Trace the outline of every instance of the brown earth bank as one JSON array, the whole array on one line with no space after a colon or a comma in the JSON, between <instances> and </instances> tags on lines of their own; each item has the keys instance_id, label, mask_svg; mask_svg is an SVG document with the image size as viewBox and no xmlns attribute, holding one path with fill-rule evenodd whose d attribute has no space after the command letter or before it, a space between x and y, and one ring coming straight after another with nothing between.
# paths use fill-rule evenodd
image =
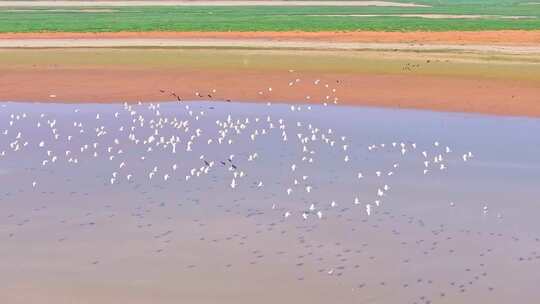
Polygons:
<instances>
[{"instance_id":1,"label":"brown earth bank","mask_svg":"<svg viewBox=\"0 0 540 304\"><path fill-rule=\"evenodd\" d=\"M479 31L415 32L377 32L369 31L347 32L111 32L89 33L52 32L34 33L0 33L0 39L57 39L66 38L77 39L90 38L107 39L130 38L177 38L181 39L190 38L197 38L206 39L210 38L227 39L260 39L285 41L289 40L339 42L369 42L392 43L434 43L457 44L540 44L540 30L527 31L513 30L504 30L502 31Z\"/></svg>"},{"instance_id":2,"label":"brown earth bank","mask_svg":"<svg viewBox=\"0 0 540 304\"><path fill-rule=\"evenodd\" d=\"M285 71L244 71L240 73L228 70L142 69L103 68L96 69L88 68L59 69L37 68L35 69L19 69L0 72L0 101L79 102L135 102L168 101L177 100L172 91L183 100L212 100L221 101L228 100L250 102L281 102L321 104L326 101L332 104L335 97L339 98L337 104L421 109L442 111L469 112L502 115L516 115L540 117L540 85L516 81L480 79L476 80L447 77L418 76L410 75L374 75L342 73L326 73L322 75L311 72L305 73ZM319 85L315 84L315 80L320 80Z\"/></svg>"},{"instance_id":3,"label":"brown earth bank","mask_svg":"<svg viewBox=\"0 0 540 304\"><path fill-rule=\"evenodd\" d=\"M151 48L76 48L78 49L0 49L0 101L56 102L131 102L176 101L176 95L183 100L209 100L222 101L307 103L332 105L336 97L338 105L353 105L408 108L431 110L540 117L540 55L482 54L468 54L452 52L338 51L187 49Z\"/></svg>"}]
</instances>

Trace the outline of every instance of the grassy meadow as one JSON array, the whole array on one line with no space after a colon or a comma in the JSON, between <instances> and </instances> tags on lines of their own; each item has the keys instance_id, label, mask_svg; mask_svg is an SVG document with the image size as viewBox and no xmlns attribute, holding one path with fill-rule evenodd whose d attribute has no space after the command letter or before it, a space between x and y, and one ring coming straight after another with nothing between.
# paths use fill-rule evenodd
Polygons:
<instances>
[{"instance_id":1,"label":"grassy meadow","mask_svg":"<svg viewBox=\"0 0 540 304\"><path fill-rule=\"evenodd\" d=\"M470 1L458 0L419 0L414 3L431 5L431 7L326 7L318 6L296 7L268 7L240 6L228 7L220 6L204 7L166 6L133 7L79 8L74 7L54 8L40 7L24 8L10 7L0 8L0 32L106 32L129 31L355 31L360 30L383 31L444 31L455 30L464 31L487 30L540 30L540 4L527 1L489 0L474 0ZM399 14L484 15L477 19L451 18L429 19L420 17L404 17ZM352 15L385 15L383 16L350 16Z\"/></svg>"}]
</instances>

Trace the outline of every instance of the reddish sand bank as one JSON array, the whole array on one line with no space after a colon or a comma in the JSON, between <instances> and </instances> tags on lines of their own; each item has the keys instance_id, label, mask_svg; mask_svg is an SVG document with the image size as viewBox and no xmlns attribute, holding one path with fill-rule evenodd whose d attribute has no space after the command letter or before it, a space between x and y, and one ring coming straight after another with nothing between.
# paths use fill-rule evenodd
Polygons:
<instances>
[{"instance_id":1,"label":"reddish sand bank","mask_svg":"<svg viewBox=\"0 0 540 304\"><path fill-rule=\"evenodd\" d=\"M173 91L185 100L210 99L206 94L211 94L213 100L299 102L321 104L328 96L339 97L339 104L410 108L446 111L471 112L504 115L519 115L540 117L540 88L536 83L490 79L475 80L452 77L431 77L415 75L376 75L337 73L316 74L273 71L245 71L241 72L213 70L158 69L84 68L57 69L44 67L32 69L15 69L0 73L0 99L16 101L73 102L117 102L158 101L175 100L168 92ZM297 78L303 79L297 84L289 87L289 82ZM321 85L314 85L314 79L321 79ZM205 98L198 98L195 94L198 90ZM165 89L167 93L161 93L159 89ZM332 94L331 88L336 88L336 92ZM325 83L329 83L329 88L325 88Z\"/></svg>"},{"instance_id":2,"label":"reddish sand bank","mask_svg":"<svg viewBox=\"0 0 540 304\"><path fill-rule=\"evenodd\" d=\"M105 39L124 38L211 38L234 39L258 39L281 40L303 40L337 42L365 42L428 43L469 44L540 44L540 31L527 31L510 30L506 31L458 32L454 31L444 32L373 32L369 31L349 32L136 32L95 33L0 33L0 39L59 38L101 38Z\"/></svg>"}]
</instances>

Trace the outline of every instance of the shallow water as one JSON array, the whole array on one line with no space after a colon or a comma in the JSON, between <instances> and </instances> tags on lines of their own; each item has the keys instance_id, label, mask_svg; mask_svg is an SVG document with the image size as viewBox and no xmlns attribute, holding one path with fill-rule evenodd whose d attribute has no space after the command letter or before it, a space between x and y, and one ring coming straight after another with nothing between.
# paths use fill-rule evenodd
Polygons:
<instances>
[{"instance_id":1,"label":"shallow water","mask_svg":"<svg viewBox=\"0 0 540 304\"><path fill-rule=\"evenodd\" d=\"M0 265L1 303L179 303L421 303L534 303L540 294L536 287L540 279L539 198L540 162L540 120L355 107L302 106L249 104L196 102L132 105L61 105L21 103L0 103L0 206ZM179 136L174 154L170 136ZM370 216L366 211L367 203L372 207ZM236 171L235 188L230 187ZM191 139L191 151L185 151ZM429 161L426 175L424 161Z\"/></svg>"}]
</instances>

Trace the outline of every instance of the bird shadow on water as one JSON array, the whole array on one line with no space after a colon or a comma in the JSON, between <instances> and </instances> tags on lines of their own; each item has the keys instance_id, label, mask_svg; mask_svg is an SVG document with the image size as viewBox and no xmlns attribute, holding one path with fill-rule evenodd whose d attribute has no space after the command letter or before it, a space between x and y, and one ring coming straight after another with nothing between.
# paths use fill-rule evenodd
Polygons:
<instances>
[{"instance_id":1,"label":"bird shadow on water","mask_svg":"<svg viewBox=\"0 0 540 304\"><path fill-rule=\"evenodd\" d=\"M20 289L38 279L46 280L60 270L56 285L68 284L78 275L79 284L90 287L106 277L113 286L128 286L128 282L161 292L173 285L157 286L161 277L185 283L170 295L174 298L186 298L203 290L213 290L217 296L229 292L250 298L250 289L268 302L285 299L286 294L300 301L325 302L338 294L344 302L413 303L448 303L476 301L507 304L512 298L526 301L538 295L534 284L540 279L540 235L536 235L539 206L531 203L539 197L534 182L540 179L539 167L540 144L526 135L540 130L537 120L379 109L296 105L273 105L183 101L159 104L65 105L6 103L0 110L0 180L4 186L0 192L0 234L3 271L17 278L11 284ZM511 151L518 146L523 148L519 158ZM193 302L209 302L202 295Z\"/></svg>"}]
</instances>

